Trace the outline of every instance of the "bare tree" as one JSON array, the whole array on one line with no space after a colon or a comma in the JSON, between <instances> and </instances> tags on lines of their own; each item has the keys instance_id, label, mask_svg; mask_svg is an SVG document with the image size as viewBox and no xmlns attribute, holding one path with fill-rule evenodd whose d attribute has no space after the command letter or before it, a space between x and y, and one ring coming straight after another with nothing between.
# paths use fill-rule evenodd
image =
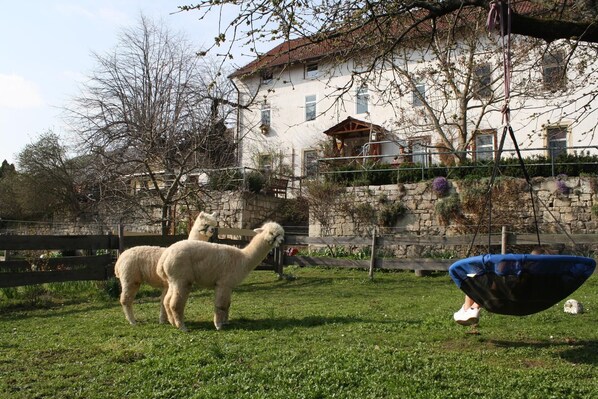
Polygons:
<instances>
[{"instance_id":1,"label":"bare tree","mask_svg":"<svg viewBox=\"0 0 598 399\"><path fill-rule=\"evenodd\" d=\"M240 3L235 0L208 0L197 4L180 6L181 10L199 10L201 18L207 18L215 14L226 15L225 9L234 8L234 18L222 24L222 31L216 38L214 45L219 47L237 41L250 45L255 50L257 42L301 37L307 37L318 41L334 38L340 38L367 25L377 27L381 32L380 43L389 38L391 43L406 37L409 33L454 12L469 9L481 9L487 12L498 2L494 0L431 0L411 1L397 0L393 1L351 0L336 1L328 0L306 1L288 0L267 2L250 0ZM549 42L559 39L570 39L598 44L598 26L595 21L598 16L598 3L594 0L509 0L513 9L511 28L512 33L542 39ZM401 21L400 26L394 24L393 29L387 29L394 21Z\"/></svg>"},{"instance_id":2,"label":"bare tree","mask_svg":"<svg viewBox=\"0 0 598 399\"><path fill-rule=\"evenodd\" d=\"M400 50L383 59L383 63L389 66L390 73L380 100L394 108L395 119L390 128L398 139L409 140L414 134L419 135L427 134L438 138L438 142L428 144L441 151L454 154L457 162L463 161L476 133L488 118L489 114L499 112L500 104L504 97L496 82L501 79L500 46L485 35L485 19L479 11L468 11L460 14L445 17L445 21L459 29L439 29L433 38L419 38L404 43ZM412 100L400 102L395 101L404 93L412 93Z\"/></svg>"},{"instance_id":3,"label":"bare tree","mask_svg":"<svg viewBox=\"0 0 598 399\"><path fill-rule=\"evenodd\" d=\"M232 165L235 161L235 150L232 134L226 126L232 108L229 104L232 88L220 71L198 56L187 40L179 34L174 34L164 26L141 16L138 26L124 31L116 48L105 55L94 54L97 66L68 112L73 127L82 140L82 151L94 159L90 166L94 168L101 191L101 200L115 206L108 209L116 215L124 217L134 211L142 212L150 220L159 220L163 234L171 230L173 205L183 202L198 201L202 187L191 182L204 169ZM152 206L159 208L159 216L154 218Z\"/></svg>"}]
</instances>

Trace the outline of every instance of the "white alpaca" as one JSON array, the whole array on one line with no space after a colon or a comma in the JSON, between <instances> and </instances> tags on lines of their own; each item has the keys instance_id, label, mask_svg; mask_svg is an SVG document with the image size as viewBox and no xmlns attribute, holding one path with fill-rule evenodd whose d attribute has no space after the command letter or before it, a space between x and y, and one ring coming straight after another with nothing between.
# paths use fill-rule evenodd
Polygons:
<instances>
[{"instance_id":1,"label":"white alpaca","mask_svg":"<svg viewBox=\"0 0 598 399\"><path fill-rule=\"evenodd\" d=\"M159 261L158 268L158 274L168 281L168 291L164 299L165 306L169 322L183 331L187 331L184 321L184 309L193 284L206 288L211 288L215 289L214 310L214 325L218 331L228 319L232 290L243 281L250 272L255 269L273 248L278 246L284 240L284 230L278 223L268 222L260 228L254 230L257 234L245 248L241 249L228 245L195 241L184 241L175 243L165 251Z\"/></svg>"},{"instance_id":2,"label":"white alpaca","mask_svg":"<svg viewBox=\"0 0 598 399\"><path fill-rule=\"evenodd\" d=\"M216 214L215 212L211 214L201 212L195 220L193 225L189 232L188 240L208 241L210 237L214 234L217 223Z\"/></svg>"},{"instance_id":3,"label":"white alpaca","mask_svg":"<svg viewBox=\"0 0 598 399\"><path fill-rule=\"evenodd\" d=\"M160 323L165 323L167 319L163 303L163 299L166 293L168 287L167 282L158 276L156 269L160 257L167 248L156 246L137 246L126 250L119 256L115 266L115 275L120 281L122 289L120 300L126 319L133 325L136 324L132 307L133 301L142 283L146 283L155 288L162 289L162 294L160 300ZM194 240L207 241L214 234L217 221L215 217L216 213L210 214L200 212L194 223L189 235L189 240Z\"/></svg>"}]
</instances>

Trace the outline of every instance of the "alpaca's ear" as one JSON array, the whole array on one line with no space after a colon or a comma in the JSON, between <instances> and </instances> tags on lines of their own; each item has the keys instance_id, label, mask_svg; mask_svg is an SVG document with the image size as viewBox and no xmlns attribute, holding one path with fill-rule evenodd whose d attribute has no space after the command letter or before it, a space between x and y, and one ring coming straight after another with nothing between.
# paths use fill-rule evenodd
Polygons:
<instances>
[{"instance_id":1,"label":"alpaca's ear","mask_svg":"<svg viewBox=\"0 0 598 399\"><path fill-rule=\"evenodd\" d=\"M258 234L264 231L263 228L256 228L253 230L255 233L259 233Z\"/></svg>"},{"instance_id":2,"label":"alpaca's ear","mask_svg":"<svg viewBox=\"0 0 598 399\"><path fill-rule=\"evenodd\" d=\"M200 215L199 213L198 217L203 217L201 216L207 215L202 211L200 211Z\"/></svg>"},{"instance_id":3,"label":"alpaca's ear","mask_svg":"<svg viewBox=\"0 0 598 399\"><path fill-rule=\"evenodd\" d=\"M214 218L218 215L216 214L218 213L214 212L210 215L209 216Z\"/></svg>"}]
</instances>

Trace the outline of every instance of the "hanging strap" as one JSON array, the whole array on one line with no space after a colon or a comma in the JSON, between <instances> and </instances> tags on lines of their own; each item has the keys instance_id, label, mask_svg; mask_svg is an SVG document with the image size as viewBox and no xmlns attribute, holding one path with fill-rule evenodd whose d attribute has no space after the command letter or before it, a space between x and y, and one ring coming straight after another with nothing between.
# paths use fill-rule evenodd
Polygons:
<instances>
[{"instance_id":1,"label":"hanging strap","mask_svg":"<svg viewBox=\"0 0 598 399\"><path fill-rule=\"evenodd\" d=\"M482 214L488 211L488 253L491 253L492 200L492 190L499 171L499 167L505 140L508 132L514 145L518 158L520 166L523 171L529 190L532 204L535 227L538 245L541 245L538 223L531 180L527 171L517 144L513 130L510 124L510 94L511 72L511 13L510 0L495 0L490 3L490 9L487 21L487 28L490 30L496 30L500 32L502 44L503 56L504 92L504 103L502 108L503 122L504 127L499 146L495 159L492 173L487 192ZM470 256L473 247L481 226L482 217L480 219L466 255Z\"/></svg>"},{"instance_id":2,"label":"hanging strap","mask_svg":"<svg viewBox=\"0 0 598 399\"><path fill-rule=\"evenodd\" d=\"M503 53L504 96L504 103L502 108L503 120L503 124L510 126L510 102L511 66L511 13L510 0L495 0L490 3L490 9L487 21L487 27L490 31L495 30L499 32L501 37Z\"/></svg>"}]
</instances>

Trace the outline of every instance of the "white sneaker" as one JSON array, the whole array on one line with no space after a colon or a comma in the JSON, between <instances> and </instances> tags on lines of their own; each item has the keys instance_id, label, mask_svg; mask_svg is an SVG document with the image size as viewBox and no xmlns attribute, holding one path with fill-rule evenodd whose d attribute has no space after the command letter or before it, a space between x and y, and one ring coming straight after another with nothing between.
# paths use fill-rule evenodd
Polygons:
<instances>
[{"instance_id":1,"label":"white sneaker","mask_svg":"<svg viewBox=\"0 0 598 399\"><path fill-rule=\"evenodd\" d=\"M462 308L458 311L454 313L454 319L458 324L467 326L479 323L479 315L480 309L472 307L468 309Z\"/></svg>"}]
</instances>

